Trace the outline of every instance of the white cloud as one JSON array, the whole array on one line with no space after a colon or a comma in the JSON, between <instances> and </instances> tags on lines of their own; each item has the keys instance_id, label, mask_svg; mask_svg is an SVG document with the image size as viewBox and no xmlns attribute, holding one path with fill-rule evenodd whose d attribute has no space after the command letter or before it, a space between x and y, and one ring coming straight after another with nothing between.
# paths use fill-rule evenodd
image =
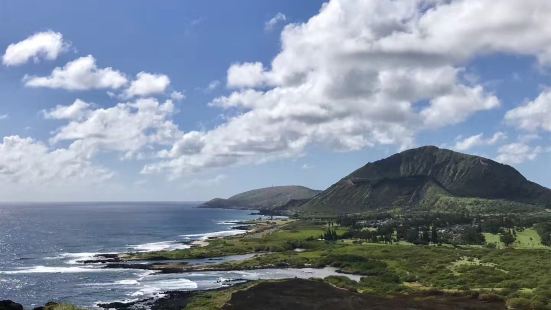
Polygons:
<instances>
[{"instance_id":1,"label":"white cloud","mask_svg":"<svg viewBox=\"0 0 551 310\"><path fill-rule=\"evenodd\" d=\"M270 31L274 29L279 23L282 23L287 21L287 19L286 15L280 12L278 12L278 13L265 23L265 29L266 31Z\"/></svg>"},{"instance_id":2,"label":"white cloud","mask_svg":"<svg viewBox=\"0 0 551 310\"><path fill-rule=\"evenodd\" d=\"M502 132L496 132L492 137L488 138L484 138L484 136L482 133L475 135L471 136L456 142L454 149L462 152L467 151L475 147L481 146L494 145L499 142L507 138L507 136Z\"/></svg>"},{"instance_id":3,"label":"white cloud","mask_svg":"<svg viewBox=\"0 0 551 310\"><path fill-rule=\"evenodd\" d=\"M181 101L185 99L186 97L184 92L178 91L172 91L170 95L170 98L174 101Z\"/></svg>"},{"instance_id":4,"label":"white cloud","mask_svg":"<svg viewBox=\"0 0 551 310\"><path fill-rule=\"evenodd\" d=\"M524 162L529 161L536 159L538 155L544 151L542 147L538 146L533 147L523 143L512 143L500 147L498 150L498 155L496 159L499 162L510 164L520 164Z\"/></svg>"},{"instance_id":5,"label":"white cloud","mask_svg":"<svg viewBox=\"0 0 551 310\"><path fill-rule=\"evenodd\" d=\"M484 82L468 78L469 63L477 57L497 53L531 56L543 65L551 65L551 23L548 18L551 12L551 3L534 0L519 1L515 0L420 0L404 1L382 0L331 0L321 7L320 13L304 23L287 25L281 33L281 50L269 64L251 61L232 64L227 70L227 87L234 89L229 95L214 99L209 105L228 110L222 123L213 128L182 133L169 119L173 109L172 103L161 103L152 99L142 99L108 108L72 108L82 113L70 114L71 108L58 107L48 113L70 121L55 133L51 143L69 142L72 148L88 158L100 150L122 153L124 157L138 156L144 150L156 154L160 159L145 166L142 173L166 173L174 177L207 169L239 164L253 164L275 159L300 156L313 144L339 151L355 150L380 145L390 145L401 148L413 145L417 133L463 122L476 113L499 107L499 99L484 88ZM129 85L124 75L110 68L97 69L94 58L88 55L88 62L77 66L73 62L55 70L50 77L31 77L26 79L27 85L73 89L111 88L116 89ZM123 93L129 97L165 93L170 81L168 77L158 84L160 76L142 72L148 79L137 78ZM538 149L518 142L528 148L523 152L501 147L500 158L509 162L532 158ZM481 143L495 143L481 136L458 146L465 149ZM120 76L107 84L103 76ZM166 149L158 151L159 145L167 145ZM140 80L149 80L138 86Z\"/></svg>"},{"instance_id":6,"label":"white cloud","mask_svg":"<svg viewBox=\"0 0 551 310\"><path fill-rule=\"evenodd\" d=\"M227 78L227 86L231 88L256 87L263 85L266 80L263 64L259 62L254 63L250 63L234 64L228 69Z\"/></svg>"},{"instance_id":7,"label":"white cloud","mask_svg":"<svg viewBox=\"0 0 551 310\"><path fill-rule=\"evenodd\" d=\"M180 134L176 125L169 119L173 112L174 106L170 100L162 103L152 98L147 98L119 104L106 108L96 108L91 104L78 99L70 105L56 107L43 113L47 119L65 120L68 122L56 130L49 146L33 139L16 136L5 137L0 145L0 183L13 184L48 184L57 185L76 182L87 183L101 182L112 177L112 172L91 162L100 153L108 153L120 154L121 159L138 158L144 154L155 155L155 145L167 145L177 140ZM59 142L67 142L68 147L57 147Z\"/></svg>"},{"instance_id":8,"label":"white cloud","mask_svg":"<svg viewBox=\"0 0 551 310\"><path fill-rule=\"evenodd\" d=\"M79 58L68 63L63 67L54 68L50 76L43 77L31 76L25 76L24 81L26 86L33 87L59 88L69 90L111 89L117 89L127 84L127 78L120 72L111 68L98 68L94 57L90 55Z\"/></svg>"},{"instance_id":9,"label":"white cloud","mask_svg":"<svg viewBox=\"0 0 551 310\"><path fill-rule=\"evenodd\" d=\"M391 31L391 35L387 35L373 48L397 54L407 54L419 61L426 61L430 60L434 62L450 60L458 61L471 59L475 55L498 53L529 55L537 57L541 64L551 64L551 30L547 16L551 11L551 2L536 0L517 1L513 0L464 0L446 1L420 0L411 2L412 7L421 5L427 7L423 14L415 12L406 23L399 25L394 21L383 26L383 31ZM487 13L492 11L491 18Z\"/></svg>"},{"instance_id":10,"label":"white cloud","mask_svg":"<svg viewBox=\"0 0 551 310\"><path fill-rule=\"evenodd\" d=\"M66 106L59 105L52 109L48 111L44 111L45 118L50 119L61 119L78 120L83 118L89 110L90 104L79 99L76 99L73 104Z\"/></svg>"},{"instance_id":11,"label":"white cloud","mask_svg":"<svg viewBox=\"0 0 551 310\"><path fill-rule=\"evenodd\" d=\"M140 151L157 144L168 144L174 141L180 133L177 127L169 118L172 114L174 109L173 103L169 100L163 103L151 98L147 98L125 103L120 103L112 107L91 109L79 100L67 107L58 107L46 114L51 117L72 119L69 123L59 128L51 139L54 144L63 141L70 141L73 148L88 157L92 156L99 151L112 151L122 153L124 158L128 158L138 155Z\"/></svg>"},{"instance_id":12,"label":"white cloud","mask_svg":"<svg viewBox=\"0 0 551 310\"><path fill-rule=\"evenodd\" d=\"M0 120L4 120L9 118L9 115L7 114L1 114L0 116Z\"/></svg>"},{"instance_id":13,"label":"white cloud","mask_svg":"<svg viewBox=\"0 0 551 310\"><path fill-rule=\"evenodd\" d=\"M170 84L170 80L169 77L163 74L155 74L144 72L140 72L136 75L136 79L132 81L129 87L125 92L125 93L128 98L136 96L146 97L147 96L160 94L164 93Z\"/></svg>"},{"instance_id":14,"label":"white cloud","mask_svg":"<svg viewBox=\"0 0 551 310\"><path fill-rule=\"evenodd\" d=\"M41 32L32 35L24 40L17 43L10 44L7 48L2 58L3 64L7 66L15 66L24 64L31 60L37 62L41 59L53 60L57 58L59 54L66 50L70 44L64 42L62 34L51 31Z\"/></svg>"},{"instance_id":15,"label":"white cloud","mask_svg":"<svg viewBox=\"0 0 551 310\"><path fill-rule=\"evenodd\" d=\"M535 131L540 129L546 131L551 131L551 90L546 90L539 95L536 99L523 105L508 111L505 116L505 120L509 123L525 130L531 131Z\"/></svg>"},{"instance_id":16,"label":"white cloud","mask_svg":"<svg viewBox=\"0 0 551 310\"><path fill-rule=\"evenodd\" d=\"M91 183L103 181L112 177L112 173L105 169L94 165L86 158L81 156L81 154L71 147L67 148L51 149L42 143L29 138L24 138L17 136L4 137L0 146L0 180L12 184L31 184L52 182L57 184L76 180Z\"/></svg>"},{"instance_id":17,"label":"white cloud","mask_svg":"<svg viewBox=\"0 0 551 310\"><path fill-rule=\"evenodd\" d=\"M307 145L321 144L337 150L354 150L387 143L402 148L414 145L414 137L420 132L465 122L474 114L498 108L501 100L484 88L484 81L468 79L468 64L477 57L495 53L502 53L532 56L543 65L551 64L551 23L547 17L551 12L551 2L504 0L500 1L486 0L437 1L431 0L398 1L386 0L331 0L323 6L319 13L307 22L287 25L281 33L281 50L268 67L260 62L245 62L230 66L227 73L227 87L236 89L230 94L213 100L210 105L231 110L233 117L226 117L225 122L213 129L188 133L170 149L163 153L164 161L145 167L144 172L167 172L180 174L214 167L257 162L303 154Z\"/></svg>"},{"instance_id":18,"label":"white cloud","mask_svg":"<svg viewBox=\"0 0 551 310\"><path fill-rule=\"evenodd\" d=\"M487 94L481 86L472 87L459 86L449 93L433 99L429 107L420 111L426 125L432 127L440 127L452 124L460 123L464 121L471 115L479 111L489 110L498 107L500 103L496 96Z\"/></svg>"}]
</instances>

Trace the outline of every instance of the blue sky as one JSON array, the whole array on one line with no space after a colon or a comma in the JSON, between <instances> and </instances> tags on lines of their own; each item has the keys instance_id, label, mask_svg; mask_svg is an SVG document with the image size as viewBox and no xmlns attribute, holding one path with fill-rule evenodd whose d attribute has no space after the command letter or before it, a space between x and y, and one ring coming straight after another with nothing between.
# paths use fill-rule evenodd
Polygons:
<instances>
[{"instance_id":1,"label":"blue sky","mask_svg":"<svg viewBox=\"0 0 551 310\"><path fill-rule=\"evenodd\" d=\"M0 2L0 53L4 54L0 68L0 135L5 138L0 146L0 194L3 200L202 200L264 186L294 184L323 189L360 166L407 148L429 144L485 156L514 166L528 178L550 188L551 184L551 100L549 68L551 61L551 34L541 30L549 23L544 13L551 13L551 5L541 1L530 0L520 8L514 0L496 1L484 0L474 7L474 0L444 2L423 0L404 2L366 0L294 1L163 1L161 5L145 1L119 1L101 5L94 1L11 1ZM500 11L491 25L482 18L484 11Z\"/></svg>"}]
</instances>

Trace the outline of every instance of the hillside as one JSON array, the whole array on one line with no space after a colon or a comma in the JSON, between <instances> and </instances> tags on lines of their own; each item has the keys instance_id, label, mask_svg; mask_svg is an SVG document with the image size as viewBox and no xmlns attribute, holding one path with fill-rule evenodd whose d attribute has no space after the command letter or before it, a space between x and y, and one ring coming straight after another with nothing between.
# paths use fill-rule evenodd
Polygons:
<instances>
[{"instance_id":1,"label":"hillside","mask_svg":"<svg viewBox=\"0 0 551 310\"><path fill-rule=\"evenodd\" d=\"M301 186L276 186L272 187L257 189L238 194L226 199L216 198L209 201L200 206L203 208L219 208L238 209L271 210L287 204L292 201L297 201L308 200L320 192L320 191Z\"/></svg>"},{"instance_id":2,"label":"hillside","mask_svg":"<svg viewBox=\"0 0 551 310\"><path fill-rule=\"evenodd\" d=\"M431 146L427 146L402 152L381 160L367 164L342 179L309 201L304 204L290 208L290 212L323 213L335 214L364 212L369 210L398 208L407 209L451 209L458 210L462 208L507 211L523 210L551 205L551 190L529 181L512 167L481 157L464 154Z\"/></svg>"}]
</instances>

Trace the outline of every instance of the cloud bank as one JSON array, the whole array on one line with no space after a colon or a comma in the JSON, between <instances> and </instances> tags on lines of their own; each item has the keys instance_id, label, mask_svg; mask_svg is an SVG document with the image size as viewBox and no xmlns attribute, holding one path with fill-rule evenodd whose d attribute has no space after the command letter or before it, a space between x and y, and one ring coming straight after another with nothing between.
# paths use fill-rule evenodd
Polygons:
<instances>
[{"instance_id":1,"label":"cloud bank","mask_svg":"<svg viewBox=\"0 0 551 310\"><path fill-rule=\"evenodd\" d=\"M166 160L146 166L144 172L183 174L209 168L238 164L254 163L303 154L308 145L322 145L340 151L356 150L377 145L397 145L400 149L412 146L418 133L464 122L474 114L498 108L501 101L482 85L470 81L464 75L469 62L478 57L496 53L534 56L543 67L551 64L551 33L547 16L551 11L551 3L534 0L520 2L515 0L493 1L489 0L436 1L432 0L397 1L384 0L332 0L322 7L319 13L304 23L286 25L281 35L281 52L268 64L252 61L234 64L228 69L227 86L234 90L228 95L214 99L210 105L239 113L212 130L186 132L171 148L159 153ZM541 104L534 104L508 114L508 119L517 122L531 110L542 110ZM468 141L459 148L470 148Z\"/></svg>"}]
</instances>

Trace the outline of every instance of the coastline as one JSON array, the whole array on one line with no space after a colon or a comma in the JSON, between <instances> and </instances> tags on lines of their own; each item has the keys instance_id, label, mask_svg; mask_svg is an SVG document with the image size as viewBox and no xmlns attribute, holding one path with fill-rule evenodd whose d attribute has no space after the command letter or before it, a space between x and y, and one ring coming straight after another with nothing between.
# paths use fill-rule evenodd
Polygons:
<instances>
[{"instance_id":1,"label":"coastline","mask_svg":"<svg viewBox=\"0 0 551 310\"><path fill-rule=\"evenodd\" d=\"M489 297L495 309L503 308L504 300L499 289L489 288L483 283L478 287L461 287L461 278L472 273L461 274L458 270L483 270L489 268L495 271L506 270L514 277L515 268L525 268L515 263L520 260L525 261L527 266L533 266L549 256L548 250L517 250L499 258L503 261L494 264L477 263L496 259L493 255L498 250L468 245L463 246L431 245L426 246L403 243L366 242L349 236L336 240L328 240L326 231L333 229L338 236L347 236L345 227L332 225L322 220L290 219L272 221L263 219L254 221L232 221L233 227L247 225L248 231L237 230L188 235L188 247L175 250L98 254L91 261L74 261L84 265L91 265L98 270L143 270L147 275L143 281L119 281L121 285L140 285L140 294L133 294L132 300L111 299L115 301L95 303L106 308L127 309L138 307L149 309L171 309L167 305L178 307L190 303L189 309L204 309L197 306L201 301L208 302L212 298L216 299L219 307L230 302L245 302L245 297L254 292L267 293L262 287L271 285L276 287L267 298L276 298L281 293L277 287L286 288L290 294L295 294L295 289L307 289L309 284L324 283L320 289L329 293L336 289L336 293L345 291L343 298L357 298L359 303L374 302L388 305L400 301L416 304L420 297L426 305L445 305L449 307L457 303L478 309L484 309ZM317 294L298 296L307 300ZM533 275L538 282L542 275ZM509 277L507 272L502 272L504 277ZM391 296L381 300L380 296ZM257 306L262 301L256 299ZM292 281L299 278L305 281Z\"/></svg>"},{"instance_id":2,"label":"coastline","mask_svg":"<svg viewBox=\"0 0 551 310\"><path fill-rule=\"evenodd\" d=\"M165 290L168 283L159 282L159 291L152 288L158 284L151 281L163 278L149 275L161 273L146 267L138 269L132 268L103 268L108 264L121 264L127 257L127 253L147 253L158 251L183 250L194 247L203 247L208 245L209 239L245 233L242 224L259 217L250 215L249 211L222 212L215 210L199 210L194 204L184 204L156 205L142 204L136 209L132 209L132 217L118 216L131 210L131 204L126 204L108 209L102 205L98 208L81 207L70 209L74 213L82 214L79 221L66 222L63 227L57 226L51 232L56 235L55 245L43 249L31 242L32 247L23 252L4 252L5 259L0 263L0 298L10 299L21 304L27 309L38 307L49 301L64 303L71 303L91 308L99 301L130 300L150 295L156 295ZM58 215L67 212L72 206L68 204L61 206L54 205L50 209L27 206L30 213L38 219L46 218L43 213ZM66 235L64 227L78 227L89 223L94 223L85 234ZM60 281L59 285L52 286L45 290L40 288L40 282ZM149 218L154 206L158 216ZM37 231L38 235L30 238L38 241L41 234ZM124 224L104 226L108 222ZM38 292L30 296L24 292ZM109 287L105 292L100 286Z\"/></svg>"}]
</instances>

